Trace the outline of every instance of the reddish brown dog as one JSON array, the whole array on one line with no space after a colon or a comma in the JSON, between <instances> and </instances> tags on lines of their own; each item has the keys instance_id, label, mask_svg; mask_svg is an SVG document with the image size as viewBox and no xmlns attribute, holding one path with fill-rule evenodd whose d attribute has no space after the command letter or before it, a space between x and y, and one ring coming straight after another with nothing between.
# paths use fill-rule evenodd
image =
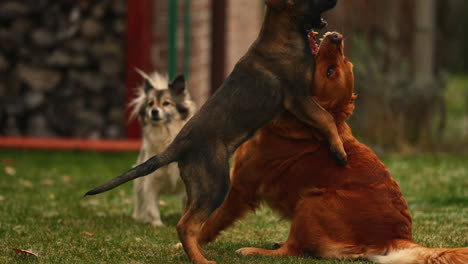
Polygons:
<instances>
[{"instance_id":1,"label":"reddish brown dog","mask_svg":"<svg viewBox=\"0 0 468 264\"><path fill-rule=\"evenodd\" d=\"M406 204L399 187L386 168L373 151L355 139L345 120L351 115L354 108L354 83L352 65L344 56L342 35L336 33L327 33L322 41L316 61L315 83L313 93L313 98L333 115L346 151L348 155L348 164L344 167L337 166L330 156L326 140L314 129L305 125L290 114L285 114L262 129L250 140L242 145L236 152L232 180L232 187L226 201L209 219L204 226L201 235L201 245L214 240L219 233L250 210L256 209L261 201L265 201L272 208L282 216L292 220L289 238L276 250L267 250L255 248L244 248L237 251L244 255L266 255L289 256L314 255L326 258L364 258L383 263L454 263L459 264L468 263L468 248L454 249L433 249L425 248L412 241L412 222Z\"/></svg>"}]
</instances>

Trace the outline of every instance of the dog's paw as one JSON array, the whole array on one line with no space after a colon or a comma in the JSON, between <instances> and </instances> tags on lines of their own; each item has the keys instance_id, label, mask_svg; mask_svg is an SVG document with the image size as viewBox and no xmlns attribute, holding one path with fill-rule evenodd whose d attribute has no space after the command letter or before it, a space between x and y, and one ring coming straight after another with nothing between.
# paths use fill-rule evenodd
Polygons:
<instances>
[{"instance_id":1,"label":"dog's paw","mask_svg":"<svg viewBox=\"0 0 468 264\"><path fill-rule=\"evenodd\" d=\"M202 262L193 262L196 264L218 264L214 261L204 261Z\"/></svg>"},{"instance_id":2,"label":"dog's paw","mask_svg":"<svg viewBox=\"0 0 468 264\"><path fill-rule=\"evenodd\" d=\"M338 165L343 166L345 166L346 165L348 161L346 153L340 152L332 149L331 152L334 158Z\"/></svg>"},{"instance_id":3,"label":"dog's paw","mask_svg":"<svg viewBox=\"0 0 468 264\"><path fill-rule=\"evenodd\" d=\"M176 244L171 248L175 249L180 250L178 249L183 249L183 247L182 242L181 244L180 242Z\"/></svg>"},{"instance_id":4,"label":"dog's paw","mask_svg":"<svg viewBox=\"0 0 468 264\"><path fill-rule=\"evenodd\" d=\"M158 227L165 227L164 223L160 220L155 220L157 221L153 221L149 223L151 226Z\"/></svg>"},{"instance_id":5,"label":"dog's paw","mask_svg":"<svg viewBox=\"0 0 468 264\"><path fill-rule=\"evenodd\" d=\"M165 227L165 226L160 218L152 216L148 214L138 214L134 213L132 216L132 218L136 221L146 225L150 225L156 227Z\"/></svg>"},{"instance_id":6,"label":"dog's paw","mask_svg":"<svg viewBox=\"0 0 468 264\"><path fill-rule=\"evenodd\" d=\"M274 248L275 250L280 248L286 243L283 241L281 242L275 242L273 246L273 250Z\"/></svg>"},{"instance_id":7,"label":"dog's paw","mask_svg":"<svg viewBox=\"0 0 468 264\"><path fill-rule=\"evenodd\" d=\"M258 251L258 248L253 248L245 247L247 248L243 248L236 250L236 253L240 254L244 256L256 256L260 255Z\"/></svg>"},{"instance_id":8,"label":"dog's paw","mask_svg":"<svg viewBox=\"0 0 468 264\"><path fill-rule=\"evenodd\" d=\"M216 262L214 261L204 260L200 260L196 261L198 260L193 260L193 263L196 264L216 264Z\"/></svg>"}]
</instances>

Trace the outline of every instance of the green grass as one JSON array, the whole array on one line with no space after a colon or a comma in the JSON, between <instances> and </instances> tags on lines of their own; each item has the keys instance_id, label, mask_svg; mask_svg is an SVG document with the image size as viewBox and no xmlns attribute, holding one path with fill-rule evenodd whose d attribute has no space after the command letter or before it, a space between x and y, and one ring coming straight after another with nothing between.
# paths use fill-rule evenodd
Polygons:
<instances>
[{"instance_id":1,"label":"green grass","mask_svg":"<svg viewBox=\"0 0 468 264\"><path fill-rule=\"evenodd\" d=\"M444 94L447 108L446 126L442 140L444 142L449 143L450 148L455 149L464 148L462 149L466 154L468 141L468 75L454 75L450 77L449 81Z\"/></svg>"},{"instance_id":2,"label":"green grass","mask_svg":"<svg viewBox=\"0 0 468 264\"><path fill-rule=\"evenodd\" d=\"M136 153L112 154L102 154L83 152L38 152L0 151L0 185L0 263L183 263L189 263L183 251L171 247L178 242L175 229L181 210L180 197L163 197L168 205L161 208L164 221L168 227L156 228L135 223L131 218L132 204L131 184L127 184L115 190L95 197L83 198L83 194L89 189L122 172L131 166L136 158ZM457 247L468 246L468 156L390 156L384 160L399 183L409 203L414 222L414 238L422 245L434 247ZM271 247L272 243L287 238L289 223L280 220L268 209L264 208L255 215L251 215L223 234L217 241L207 247L208 258L223 263L365 263L357 261L329 261L324 259L243 257L233 253L236 249L247 246ZM15 253L10 248L18 248L40 253L38 258ZM5 172L5 164L17 170L14 175ZM86 232L94 234L90 237Z\"/></svg>"}]
</instances>

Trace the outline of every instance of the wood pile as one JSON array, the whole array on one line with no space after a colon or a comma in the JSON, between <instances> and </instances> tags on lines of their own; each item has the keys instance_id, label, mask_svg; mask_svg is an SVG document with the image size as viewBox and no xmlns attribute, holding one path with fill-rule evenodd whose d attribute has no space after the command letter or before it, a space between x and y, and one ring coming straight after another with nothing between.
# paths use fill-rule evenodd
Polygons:
<instances>
[{"instance_id":1,"label":"wood pile","mask_svg":"<svg viewBox=\"0 0 468 264\"><path fill-rule=\"evenodd\" d=\"M73 0L1 0L0 5L0 135L21 136L99 138L118 138L123 136L124 118L124 93L125 49L125 22L126 0L77 1Z\"/></svg>"}]
</instances>

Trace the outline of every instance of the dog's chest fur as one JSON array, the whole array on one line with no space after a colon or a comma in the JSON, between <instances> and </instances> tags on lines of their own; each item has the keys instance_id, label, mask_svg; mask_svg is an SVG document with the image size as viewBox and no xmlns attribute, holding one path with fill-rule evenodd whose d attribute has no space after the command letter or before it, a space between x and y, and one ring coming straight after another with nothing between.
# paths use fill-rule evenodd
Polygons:
<instances>
[{"instance_id":1,"label":"dog's chest fur","mask_svg":"<svg viewBox=\"0 0 468 264\"><path fill-rule=\"evenodd\" d=\"M140 164L153 156L161 152L171 143L184 124L184 121L174 120L166 124L154 126L155 125L148 124L143 127L143 137L142 146L137 163ZM177 163L172 163L160 169L151 174L151 178L154 180L149 184L159 185L155 188L160 188L162 193L178 193L183 191L183 183L180 177Z\"/></svg>"}]
</instances>

